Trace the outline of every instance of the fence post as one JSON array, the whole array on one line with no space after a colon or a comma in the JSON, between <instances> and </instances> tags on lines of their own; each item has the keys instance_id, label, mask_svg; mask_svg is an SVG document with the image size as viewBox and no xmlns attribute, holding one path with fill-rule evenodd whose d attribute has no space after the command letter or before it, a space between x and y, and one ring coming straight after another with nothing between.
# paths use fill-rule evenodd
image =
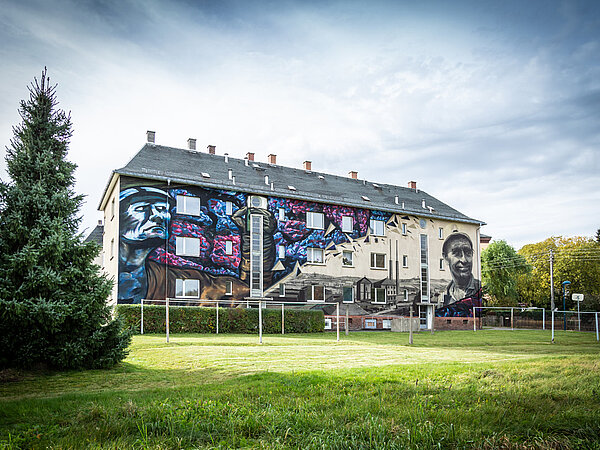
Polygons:
<instances>
[{"instance_id":1,"label":"fence post","mask_svg":"<svg viewBox=\"0 0 600 450\"><path fill-rule=\"evenodd\" d=\"M145 334L144 333L144 314L143 316L144 310L143 311L144 304L144 300L142 297L141 302L141 335Z\"/></svg>"},{"instance_id":2,"label":"fence post","mask_svg":"<svg viewBox=\"0 0 600 450\"><path fill-rule=\"evenodd\" d=\"M169 319L169 299L167 295L165 296L166 298L166 342L169 343Z\"/></svg>"},{"instance_id":3,"label":"fence post","mask_svg":"<svg viewBox=\"0 0 600 450\"><path fill-rule=\"evenodd\" d=\"M339 324L340 320L339 309L339 303L336 303L336 319L337 337L337 342L339 342L340 338L340 331Z\"/></svg>"},{"instance_id":4,"label":"fence post","mask_svg":"<svg viewBox=\"0 0 600 450\"><path fill-rule=\"evenodd\" d=\"M258 302L259 314L259 343L262 344L262 301L260 301Z\"/></svg>"},{"instance_id":5,"label":"fence post","mask_svg":"<svg viewBox=\"0 0 600 450\"><path fill-rule=\"evenodd\" d=\"M511 330L514 331L514 308L511 307Z\"/></svg>"},{"instance_id":6,"label":"fence post","mask_svg":"<svg viewBox=\"0 0 600 450\"><path fill-rule=\"evenodd\" d=\"M284 314L284 303L282 303L281 306L281 322L282 326L281 330L282 336L285 332L284 329L284 319L285 321Z\"/></svg>"},{"instance_id":7,"label":"fence post","mask_svg":"<svg viewBox=\"0 0 600 450\"><path fill-rule=\"evenodd\" d=\"M409 344L412 345L413 343L412 320L413 322L413 306L412 303L410 307L409 326Z\"/></svg>"},{"instance_id":8,"label":"fence post","mask_svg":"<svg viewBox=\"0 0 600 450\"><path fill-rule=\"evenodd\" d=\"M345 316L345 335L348 336L349 334L348 325L349 327L349 318L348 305L346 305Z\"/></svg>"},{"instance_id":9,"label":"fence post","mask_svg":"<svg viewBox=\"0 0 600 450\"><path fill-rule=\"evenodd\" d=\"M216 334L219 334L219 304L217 301L216 306Z\"/></svg>"},{"instance_id":10,"label":"fence post","mask_svg":"<svg viewBox=\"0 0 600 450\"><path fill-rule=\"evenodd\" d=\"M435 315L435 307L436 309L435 303L432 308L432 313L431 330L431 334L434 334Z\"/></svg>"},{"instance_id":11,"label":"fence post","mask_svg":"<svg viewBox=\"0 0 600 450\"><path fill-rule=\"evenodd\" d=\"M551 320L552 337L551 342L554 343L554 319L555 313L554 309L552 309Z\"/></svg>"},{"instance_id":12,"label":"fence post","mask_svg":"<svg viewBox=\"0 0 600 450\"><path fill-rule=\"evenodd\" d=\"M596 312L595 315L596 333L596 338L598 342L600 340L599 337L600 337L599 334L598 317L598 312Z\"/></svg>"},{"instance_id":13,"label":"fence post","mask_svg":"<svg viewBox=\"0 0 600 450\"><path fill-rule=\"evenodd\" d=\"M476 331L476 319L475 321L476 315L476 307L473 307L473 329L475 333Z\"/></svg>"}]
</instances>

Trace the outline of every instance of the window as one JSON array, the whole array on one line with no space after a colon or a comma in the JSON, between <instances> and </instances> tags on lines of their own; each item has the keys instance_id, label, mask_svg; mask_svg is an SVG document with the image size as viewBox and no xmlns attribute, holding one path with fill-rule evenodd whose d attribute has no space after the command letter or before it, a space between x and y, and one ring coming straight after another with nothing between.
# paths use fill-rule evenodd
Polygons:
<instances>
[{"instance_id":1,"label":"window","mask_svg":"<svg viewBox=\"0 0 600 450\"><path fill-rule=\"evenodd\" d=\"M281 297L285 297L286 293L285 284L283 283L282 282L279 286L279 296Z\"/></svg>"},{"instance_id":2,"label":"window","mask_svg":"<svg viewBox=\"0 0 600 450\"><path fill-rule=\"evenodd\" d=\"M225 204L226 208L226 215L232 215L233 213L233 203L229 201L228 200Z\"/></svg>"},{"instance_id":3,"label":"window","mask_svg":"<svg viewBox=\"0 0 600 450\"><path fill-rule=\"evenodd\" d=\"M232 255L233 253L233 245L232 241L225 241L225 253L228 255Z\"/></svg>"},{"instance_id":4,"label":"window","mask_svg":"<svg viewBox=\"0 0 600 450\"><path fill-rule=\"evenodd\" d=\"M351 233L353 230L353 217L349 216L342 216L342 231L345 232Z\"/></svg>"},{"instance_id":5,"label":"window","mask_svg":"<svg viewBox=\"0 0 600 450\"><path fill-rule=\"evenodd\" d=\"M283 208L278 208L278 220L281 221L285 221L285 209Z\"/></svg>"},{"instance_id":6,"label":"window","mask_svg":"<svg viewBox=\"0 0 600 450\"><path fill-rule=\"evenodd\" d=\"M325 318L325 320L324 329L329 330L333 329L332 328L332 319L330 318Z\"/></svg>"},{"instance_id":7,"label":"window","mask_svg":"<svg viewBox=\"0 0 600 450\"><path fill-rule=\"evenodd\" d=\"M444 239L444 231L442 227L440 227L439 230L439 239Z\"/></svg>"},{"instance_id":8,"label":"window","mask_svg":"<svg viewBox=\"0 0 600 450\"><path fill-rule=\"evenodd\" d=\"M444 259L442 258L440 258L439 263L439 269L441 270L445 270L444 263Z\"/></svg>"},{"instance_id":9,"label":"window","mask_svg":"<svg viewBox=\"0 0 600 450\"><path fill-rule=\"evenodd\" d=\"M112 260L114 257L114 239L115 238L111 239L110 248L110 259Z\"/></svg>"},{"instance_id":10,"label":"window","mask_svg":"<svg viewBox=\"0 0 600 450\"><path fill-rule=\"evenodd\" d=\"M278 248L278 258L281 259L285 259L286 253L286 249L285 245L279 245Z\"/></svg>"},{"instance_id":11,"label":"window","mask_svg":"<svg viewBox=\"0 0 600 450\"><path fill-rule=\"evenodd\" d=\"M232 281L226 281L225 288L225 295L232 295Z\"/></svg>"},{"instance_id":12,"label":"window","mask_svg":"<svg viewBox=\"0 0 600 450\"><path fill-rule=\"evenodd\" d=\"M387 329L391 329L391 319L382 319L382 328Z\"/></svg>"},{"instance_id":13,"label":"window","mask_svg":"<svg viewBox=\"0 0 600 450\"><path fill-rule=\"evenodd\" d=\"M385 223L383 220L371 219L370 222L370 226L371 234L377 236L384 236L385 234L384 230L385 228Z\"/></svg>"},{"instance_id":14,"label":"window","mask_svg":"<svg viewBox=\"0 0 600 450\"><path fill-rule=\"evenodd\" d=\"M307 300L310 301L324 301L325 299L325 290L324 286L320 285L311 285L307 290Z\"/></svg>"},{"instance_id":15,"label":"window","mask_svg":"<svg viewBox=\"0 0 600 450\"><path fill-rule=\"evenodd\" d=\"M307 262L309 263L318 264L322 264L324 263L324 259L323 254L324 253L323 249L315 248L308 248L307 251Z\"/></svg>"},{"instance_id":16,"label":"window","mask_svg":"<svg viewBox=\"0 0 600 450\"><path fill-rule=\"evenodd\" d=\"M323 229L324 227L324 217L323 213L313 212L307 212L307 226L308 228L317 229Z\"/></svg>"},{"instance_id":17,"label":"window","mask_svg":"<svg viewBox=\"0 0 600 450\"><path fill-rule=\"evenodd\" d=\"M342 288L343 298L343 302L346 303L353 303L354 301L354 294L353 287L351 286L345 286Z\"/></svg>"},{"instance_id":18,"label":"window","mask_svg":"<svg viewBox=\"0 0 600 450\"><path fill-rule=\"evenodd\" d=\"M421 299L425 301L429 300L429 283L428 250L428 239L426 234L420 234L421 258Z\"/></svg>"},{"instance_id":19,"label":"window","mask_svg":"<svg viewBox=\"0 0 600 450\"><path fill-rule=\"evenodd\" d=\"M199 280L191 279L176 279L176 291L175 296L179 298L199 298Z\"/></svg>"},{"instance_id":20,"label":"window","mask_svg":"<svg viewBox=\"0 0 600 450\"><path fill-rule=\"evenodd\" d=\"M352 267L353 265L353 252L351 251L343 251L342 254L342 260L343 266Z\"/></svg>"},{"instance_id":21,"label":"window","mask_svg":"<svg viewBox=\"0 0 600 450\"><path fill-rule=\"evenodd\" d=\"M200 252L200 241L198 238L182 237L176 237L176 254L186 256L199 256Z\"/></svg>"},{"instance_id":22,"label":"window","mask_svg":"<svg viewBox=\"0 0 600 450\"><path fill-rule=\"evenodd\" d=\"M386 301L385 290L384 288L377 288L373 287L371 293L372 303L380 303L385 304Z\"/></svg>"},{"instance_id":23,"label":"window","mask_svg":"<svg viewBox=\"0 0 600 450\"><path fill-rule=\"evenodd\" d=\"M377 327L377 320L375 319L365 319L365 328L368 329L376 329Z\"/></svg>"},{"instance_id":24,"label":"window","mask_svg":"<svg viewBox=\"0 0 600 450\"><path fill-rule=\"evenodd\" d=\"M404 301L408 302L409 300L409 294L408 289L404 289Z\"/></svg>"},{"instance_id":25,"label":"window","mask_svg":"<svg viewBox=\"0 0 600 450\"><path fill-rule=\"evenodd\" d=\"M382 253L371 253L371 268L374 269L385 269L386 267L385 261L386 259L386 255Z\"/></svg>"},{"instance_id":26,"label":"window","mask_svg":"<svg viewBox=\"0 0 600 450\"><path fill-rule=\"evenodd\" d=\"M402 264L404 268L407 268L408 266L408 255L403 255L402 258Z\"/></svg>"},{"instance_id":27,"label":"window","mask_svg":"<svg viewBox=\"0 0 600 450\"><path fill-rule=\"evenodd\" d=\"M111 221L114 217L115 215L115 198L113 198L111 202Z\"/></svg>"},{"instance_id":28,"label":"window","mask_svg":"<svg viewBox=\"0 0 600 450\"><path fill-rule=\"evenodd\" d=\"M401 226L402 234L405 235L407 234L407 227L406 223L402 223Z\"/></svg>"},{"instance_id":29,"label":"window","mask_svg":"<svg viewBox=\"0 0 600 450\"><path fill-rule=\"evenodd\" d=\"M191 196L177 195L177 206L176 206L178 214L183 214L196 216L200 216L200 198Z\"/></svg>"}]
</instances>

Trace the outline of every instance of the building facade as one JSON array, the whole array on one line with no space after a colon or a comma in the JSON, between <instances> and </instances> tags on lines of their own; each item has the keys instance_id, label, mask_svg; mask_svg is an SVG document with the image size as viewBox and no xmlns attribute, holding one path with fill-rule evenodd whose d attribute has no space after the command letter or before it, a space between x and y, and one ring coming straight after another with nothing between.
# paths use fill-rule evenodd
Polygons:
<instances>
[{"instance_id":1,"label":"building facade","mask_svg":"<svg viewBox=\"0 0 600 450\"><path fill-rule=\"evenodd\" d=\"M212 145L207 152L195 151L195 141L190 140L188 150L155 145L152 137L126 166L113 172L99 207L104 214L103 269L116 280L111 300L116 303L138 303L143 299L221 300L222 304L250 298L264 298L279 302L335 302L355 305L367 314L396 315L408 304L436 305L436 315L467 316L480 299L480 221L468 217L418 189L413 181L406 187L380 184L358 179L356 171L342 177L313 171L308 160L300 170L277 165L275 155L269 155L267 162L256 162L252 153L241 159L216 154Z\"/></svg>"}]
</instances>

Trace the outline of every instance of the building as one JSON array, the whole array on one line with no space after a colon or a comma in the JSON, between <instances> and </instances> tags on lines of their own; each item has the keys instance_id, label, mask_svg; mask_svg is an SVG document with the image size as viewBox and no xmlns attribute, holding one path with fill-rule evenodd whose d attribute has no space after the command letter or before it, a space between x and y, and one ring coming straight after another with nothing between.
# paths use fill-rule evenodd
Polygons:
<instances>
[{"instance_id":1,"label":"building","mask_svg":"<svg viewBox=\"0 0 600 450\"><path fill-rule=\"evenodd\" d=\"M403 187L361 180L355 170L345 177L313 171L309 160L299 169L277 165L276 155L269 155L267 161L256 161L252 152L242 159L217 154L213 145L206 152L196 151L196 140L188 140L188 149L174 148L154 144L154 132L148 132L148 141L126 166L112 172L98 208L104 213L103 269L117 281L110 300L119 303L137 303L144 299L182 298L230 301L251 298L266 298L274 301L331 302L353 304L372 315L398 314L410 303L418 304L424 323L432 323L433 304L439 316L465 316L480 299L480 246L480 221L468 217L419 189L413 180Z\"/></svg>"}]
</instances>

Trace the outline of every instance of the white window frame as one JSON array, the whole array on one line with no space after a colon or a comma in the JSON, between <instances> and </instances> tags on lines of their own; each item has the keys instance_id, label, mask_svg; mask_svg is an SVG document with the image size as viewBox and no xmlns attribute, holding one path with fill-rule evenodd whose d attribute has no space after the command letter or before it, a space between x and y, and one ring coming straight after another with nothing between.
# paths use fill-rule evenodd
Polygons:
<instances>
[{"instance_id":1,"label":"white window frame","mask_svg":"<svg viewBox=\"0 0 600 450\"><path fill-rule=\"evenodd\" d=\"M382 328L385 329L391 329L392 325L391 326L392 322L391 319L382 319Z\"/></svg>"},{"instance_id":2,"label":"white window frame","mask_svg":"<svg viewBox=\"0 0 600 450\"><path fill-rule=\"evenodd\" d=\"M402 267L404 268L408 268L408 255L403 255L402 258Z\"/></svg>"},{"instance_id":3,"label":"white window frame","mask_svg":"<svg viewBox=\"0 0 600 450\"><path fill-rule=\"evenodd\" d=\"M229 241L225 241L225 251L226 255L232 255L233 253L233 242L228 240Z\"/></svg>"},{"instance_id":4,"label":"white window frame","mask_svg":"<svg viewBox=\"0 0 600 450\"><path fill-rule=\"evenodd\" d=\"M385 236L385 222L384 220L374 219L370 219L370 229L371 235L376 236Z\"/></svg>"},{"instance_id":5,"label":"white window frame","mask_svg":"<svg viewBox=\"0 0 600 450\"><path fill-rule=\"evenodd\" d=\"M324 229L324 214L320 212L307 211L306 216L306 224L307 228L316 229Z\"/></svg>"},{"instance_id":6,"label":"white window frame","mask_svg":"<svg viewBox=\"0 0 600 450\"><path fill-rule=\"evenodd\" d=\"M403 235L406 235L407 233L407 225L406 223L402 223L401 226L401 230Z\"/></svg>"},{"instance_id":7,"label":"white window frame","mask_svg":"<svg viewBox=\"0 0 600 450\"><path fill-rule=\"evenodd\" d=\"M369 268L379 270L383 270L387 269L387 260L386 255L387 254L383 253L372 252L371 254L370 261L371 266ZM377 260L377 256L383 256L383 266L380 267L376 265Z\"/></svg>"},{"instance_id":8,"label":"white window frame","mask_svg":"<svg viewBox=\"0 0 600 450\"><path fill-rule=\"evenodd\" d=\"M286 249L285 245L278 245L278 259L283 260L281 259L285 259L286 255Z\"/></svg>"},{"instance_id":9,"label":"white window frame","mask_svg":"<svg viewBox=\"0 0 600 450\"><path fill-rule=\"evenodd\" d=\"M307 301L310 302L321 303L325 302L325 296L326 298L325 291L325 286L323 285L311 285L309 289L308 288L307 293L310 293L310 298L307 298ZM315 288L322 288L323 295L323 299L315 299Z\"/></svg>"},{"instance_id":10,"label":"white window frame","mask_svg":"<svg viewBox=\"0 0 600 450\"><path fill-rule=\"evenodd\" d=\"M354 267L354 263L353 252L349 250L343 250L342 253L342 266L345 267ZM350 256L349 261L350 259L350 264L346 264L345 261L346 259L344 255L346 254L349 254Z\"/></svg>"},{"instance_id":11,"label":"white window frame","mask_svg":"<svg viewBox=\"0 0 600 450\"><path fill-rule=\"evenodd\" d=\"M371 298L371 303L374 304L386 304L386 289L382 287L376 288L377 287L372 287L371 289L372 293ZM378 295L383 294L383 300L380 299Z\"/></svg>"},{"instance_id":12,"label":"white window frame","mask_svg":"<svg viewBox=\"0 0 600 450\"><path fill-rule=\"evenodd\" d=\"M233 288L233 284L231 280L227 280L225 284L225 295L229 295L229 296L233 295L233 291L232 293Z\"/></svg>"},{"instance_id":13,"label":"white window frame","mask_svg":"<svg viewBox=\"0 0 600 450\"><path fill-rule=\"evenodd\" d=\"M188 237L181 237L177 236L176 239L176 255L198 257L200 254L200 239L196 238ZM197 250L194 248L197 244Z\"/></svg>"},{"instance_id":14,"label":"white window frame","mask_svg":"<svg viewBox=\"0 0 600 450\"><path fill-rule=\"evenodd\" d=\"M331 330L332 328L332 319L330 318L325 318L324 321L324 329L327 330Z\"/></svg>"},{"instance_id":15,"label":"white window frame","mask_svg":"<svg viewBox=\"0 0 600 450\"><path fill-rule=\"evenodd\" d=\"M184 195L177 195L176 200L176 208L177 214L181 214L195 216L200 216L201 204L199 197ZM197 208L194 207L197 202Z\"/></svg>"},{"instance_id":16,"label":"white window frame","mask_svg":"<svg viewBox=\"0 0 600 450\"><path fill-rule=\"evenodd\" d=\"M115 241L114 238L112 238L110 244L110 259L112 260L114 258L115 252L115 244L114 246Z\"/></svg>"},{"instance_id":17,"label":"white window frame","mask_svg":"<svg viewBox=\"0 0 600 450\"><path fill-rule=\"evenodd\" d=\"M409 293L408 289L404 289L404 301L408 302L409 298Z\"/></svg>"},{"instance_id":18,"label":"white window frame","mask_svg":"<svg viewBox=\"0 0 600 450\"><path fill-rule=\"evenodd\" d=\"M443 240L444 238L444 231L443 227L439 227L438 232L439 233L438 236L440 240Z\"/></svg>"},{"instance_id":19,"label":"white window frame","mask_svg":"<svg viewBox=\"0 0 600 450\"><path fill-rule=\"evenodd\" d=\"M350 233L353 232L353 217L351 216L342 216L342 232Z\"/></svg>"},{"instance_id":20,"label":"white window frame","mask_svg":"<svg viewBox=\"0 0 600 450\"><path fill-rule=\"evenodd\" d=\"M343 286L342 289L342 303L350 304L355 302L355 291L353 286ZM350 289L351 295L351 300L349 301L344 300L344 290L346 289Z\"/></svg>"},{"instance_id":21,"label":"white window frame","mask_svg":"<svg viewBox=\"0 0 600 450\"><path fill-rule=\"evenodd\" d=\"M284 283L280 283L279 286L279 297L285 297L286 295L286 287Z\"/></svg>"},{"instance_id":22,"label":"white window frame","mask_svg":"<svg viewBox=\"0 0 600 450\"><path fill-rule=\"evenodd\" d=\"M446 270L445 269L445 262L443 258L440 258L439 270L442 271Z\"/></svg>"},{"instance_id":23,"label":"white window frame","mask_svg":"<svg viewBox=\"0 0 600 450\"><path fill-rule=\"evenodd\" d=\"M231 216L233 213L233 203L230 201L226 201L225 203L226 215Z\"/></svg>"},{"instance_id":24,"label":"white window frame","mask_svg":"<svg viewBox=\"0 0 600 450\"><path fill-rule=\"evenodd\" d=\"M365 322L365 329L377 329L377 319L371 318L366 318L364 324Z\"/></svg>"},{"instance_id":25,"label":"white window frame","mask_svg":"<svg viewBox=\"0 0 600 450\"><path fill-rule=\"evenodd\" d=\"M200 294L200 287L198 279L176 279L175 298L199 298ZM186 295L186 293L193 290L194 290L198 293L195 295ZM186 288L186 285L191 285L191 288ZM181 292L181 295L178 293Z\"/></svg>"},{"instance_id":26,"label":"white window frame","mask_svg":"<svg viewBox=\"0 0 600 450\"><path fill-rule=\"evenodd\" d=\"M310 247L307 250L307 263L312 264L316 264L323 265L325 264L324 259L325 255L323 249ZM315 253L319 253L320 251L321 257L321 261L316 261L315 254Z\"/></svg>"},{"instance_id":27,"label":"white window frame","mask_svg":"<svg viewBox=\"0 0 600 450\"><path fill-rule=\"evenodd\" d=\"M278 207L278 220L281 221L285 221L285 208L280 207L279 209Z\"/></svg>"},{"instance_id":28,"label":"white window frame","mask_svg":"<svg viewBox=\"0 0 600 450\"><path fill-rule=\"evenodd\" d=\"M116 207L115 206L115 198L113 198L111 202L111 220L113 220L114 219Z\"/></svg>"}]
</instances>

